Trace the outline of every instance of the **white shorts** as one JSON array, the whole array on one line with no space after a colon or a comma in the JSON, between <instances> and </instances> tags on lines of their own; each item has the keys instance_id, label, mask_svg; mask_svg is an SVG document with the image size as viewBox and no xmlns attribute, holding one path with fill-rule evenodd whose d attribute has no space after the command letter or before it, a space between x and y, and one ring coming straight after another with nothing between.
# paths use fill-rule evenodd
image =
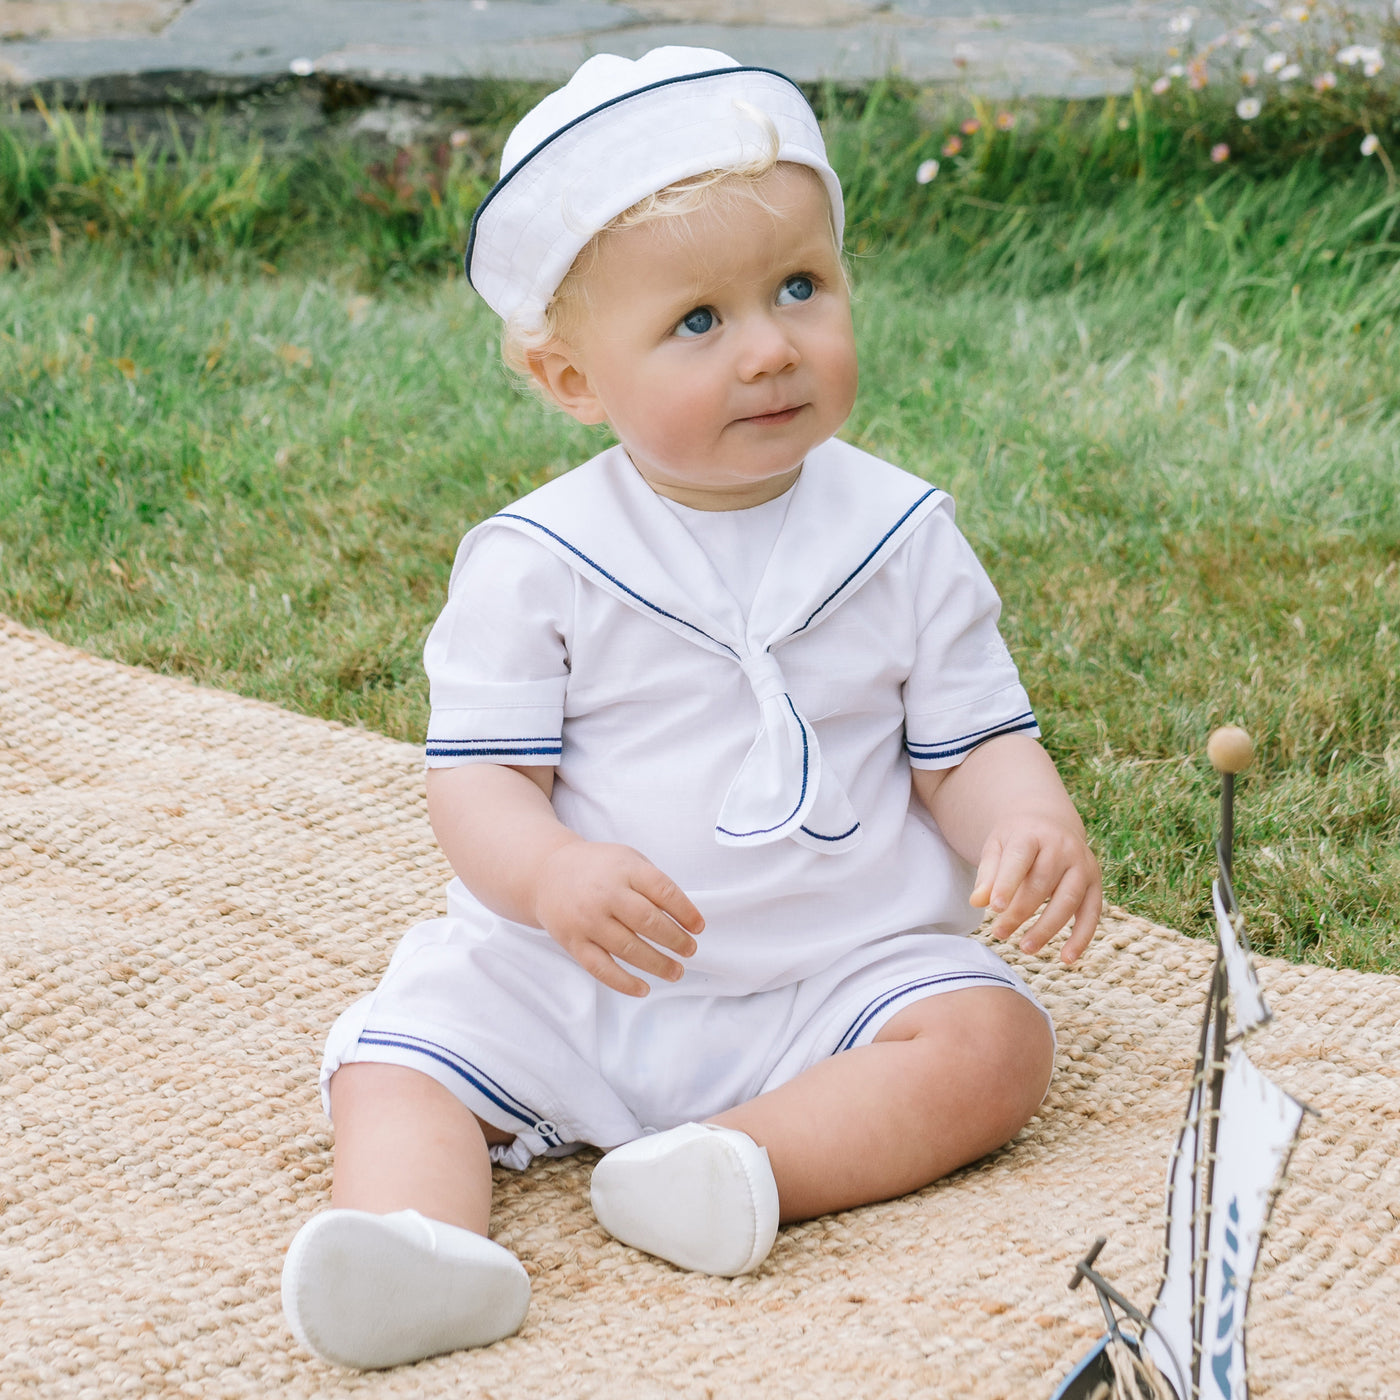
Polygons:
<instances>
[{"instance_id":1,"label":"white shorts","mask_svg":"<svg viewBox=\"0 0 1400 1400\"><path fill-rule=\"evenodd\" d=\"M543 934L523 948L482 936L463 921L446 918L420 924L404 935L378 988L343 1012L328 1037L321 1072L322 1097L329 1115L329 1079L343 1063L375 1062L407 1066L433 1077L482 1120L516 1136L511 1144L492 1148L493 1161L521 1169L536 1155L561 1156L586 1144L608 1148L684 1122L703 1120L777 1087L831 1054L869 1043L895 1013L917 999L966 988L1002 986L1022 994L1049 1018L1022 979L989 948L969 937L908 932L856 950L824 971L791 985L743 996L686 995L685 981L658 987L646 998L632 998L603 987Z\"/></svg>"}]
</instances>

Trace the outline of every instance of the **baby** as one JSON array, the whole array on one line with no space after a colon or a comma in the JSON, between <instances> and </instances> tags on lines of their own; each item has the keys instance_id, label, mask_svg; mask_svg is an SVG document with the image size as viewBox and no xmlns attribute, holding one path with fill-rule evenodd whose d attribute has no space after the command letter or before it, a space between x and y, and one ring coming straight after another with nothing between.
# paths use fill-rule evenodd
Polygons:
<instances>
[{"instance_id":1,"label":"baby","mask_svg":"<svg viewBox=\"0 0 1400 1400\"><path fill-rule=\"evenodd\" d=\"M445 916L408 932L376 991L344 1012L329 1036L321 1083L337 1132L333 1204L293 1240L282 1277L285 1314L301 1343L341 1365L378 1368L503 1338L522 1325L530 1288L520 1261L488 1238L492 1161L516 1167L589 1144L606 1150L590 1186L597 1221L616 1240L683 1268L732 1277L761 1265L781 1224L911 1192L1003 1145L1037 1112L1052 1070L1053 1029L1022 979L969 933L990 905L994 935L1034 952L1071 924L1060 957L1071 963L1090 942L1101 906L1100 874L996 626L1000 603L936 488L835 438L852 408L858 375L841 245L842 197L812 112L791 81L708 50L664 48L635 61L599 55L524 118L505 147L502 178L478 211L466 263L474 287L505 320L507 355L553 404L584 424L607 423L618 444L484 522L462 541L445 608L429 636L428 806L435 832L455 872Z\"/></svg>"}]
</instances>

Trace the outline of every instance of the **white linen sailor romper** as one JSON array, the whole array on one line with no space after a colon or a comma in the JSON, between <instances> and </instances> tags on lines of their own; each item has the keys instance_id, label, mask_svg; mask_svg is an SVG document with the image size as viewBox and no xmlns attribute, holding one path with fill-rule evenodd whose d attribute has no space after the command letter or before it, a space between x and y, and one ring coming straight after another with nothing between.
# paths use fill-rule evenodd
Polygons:
<instances>
[{"instance_id":1,"label":"white linen sailor romper","mask_svg":"<svg viewBox=\"0 0 1400 1400\"><path fill-rule=\"evenodd\" d=\"M995 952L967 936L979 918L967 902L975 871L949 847L912 791L910 767L947 768L995 735L1039 730L997 625L999 598L954 523L951 498L910 474L834 438L808 454L747 614L682 521L616 446L485 521L463 539L445 607L424 648L432 695L427 764L554 765L553 804L561 821L587 839L632 845L686 890L707 923L678 983L648 977L649 996L632 998L599 984L543 932L492 914L455 879L447 890L447 915L407 932L378 988L341 1015L327 1043L321 1085L345 1062L403 1064L433 1076L482 1119L517 1136L492 1156L514 1167L588 1143L604 1148L721 1111L787 1081L824 1057L870 1041L895 1011L921 997L974 986L1004 986L1035 998Z\"/></svg>"}]
</instances>

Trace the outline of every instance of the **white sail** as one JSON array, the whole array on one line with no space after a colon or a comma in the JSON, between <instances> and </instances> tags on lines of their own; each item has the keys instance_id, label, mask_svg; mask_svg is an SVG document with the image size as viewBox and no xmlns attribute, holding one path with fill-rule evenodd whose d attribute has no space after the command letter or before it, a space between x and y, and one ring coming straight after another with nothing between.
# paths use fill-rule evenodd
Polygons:
<instances>
[{"instance_id":1,"label":"white sail","mask_svg":"<svg viewBox=\"0 0 1400 1400\"><path fill-rule=\"evenodd\" d=\"M1167 1238L1163 1280L1140 1341L1179 1400L1247 1400L1244 1327L1248 1296L1263 1231L1282 1170L1295 1139L1304 1108L1255 1069L1238 1044L1225 1065L1227 1043L1242 1040L1271 1018L1241 926L1227 913L1219 880L1213 886L1219 953L1206 1005L1193 1083L1167 1180ZM1106 1337L1057 1392L1056 1400L1101 1394L1105 1381L1115 1384L1105 1358Z\"/></svg>"},{"instance_id":2,"label":"white sail","mask_svg":"<svg viewBox=\"0 0 1400 1400\"><path fill-rule=\"evenodd\" d=\"M1195 1231L1202 1218L1205 1192L1204 1163L1199 1160L1204 1154L1199 1132L1206 1121L1202 1109L1207 1090L1207 1075L1200 1074L1198 1066L1177 1145L1168 1167L1166 1255L1162 1285L1149 1314L1150 1325L1143 1340L1159 1371L1172 1383L1180 1400L1190 1398L1193 1357L1193 1323L1197 1265L1201 1249ZM1214 1058L1215 1016L1208 1011L1204 1064L1208 1067Z\"/></svg>"},{"instance_id":3,"label":"white sail","mask_svg":"<svg viewBox=\"0 0 1400 1400\"><path fill-rule=\"evenodd\" d=\"M1239 1033L1246 1034L1271 1019L1271 1013L1264 1000L1252 959L1225 907L1219 880L1213 882L1213 900L1221 952L1226 969L1232 1013Z\"/></svg>"},{"instance_id":4,"label":"white sail","mask_svg":"<svg viewBox=\"0 0 1400 1400\"><path fill-rule=\"evenodd\" d=\"M1262 1234L1279 1176L1296 1136L1304 1108L1266 1077L1236 1048L1226 1072L1220 1107L1206 1270L1199 1393L1202 1400L1243 1400L1246 1395L1244 1322L1250 1284Z\"/></svg>"}]
</instances>

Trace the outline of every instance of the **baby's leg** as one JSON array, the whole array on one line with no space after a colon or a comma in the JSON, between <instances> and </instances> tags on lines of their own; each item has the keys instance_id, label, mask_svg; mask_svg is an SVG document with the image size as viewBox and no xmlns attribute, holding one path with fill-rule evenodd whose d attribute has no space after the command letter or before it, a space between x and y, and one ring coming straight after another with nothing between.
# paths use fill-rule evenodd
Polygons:
<instances>
[{"instance_id":1,"label":"baby's leg","mask_svg":"<svg viewBox=\"0 0 1400 1400\"><path fill-rule=\"evenodd\" d=\"M332 1117L335 1127L335 1165L332 1190L332 1207L384 1213L410 1208L428 1217L484 1235L488 1233L491 1175L487 1144L509 1144L511 1135L482 1122L444 1087L427 1075L398 1065L361 1062L343 1065L330 1082Z\"/></svg>"},{"instance_id":2,"label":"baby's leg","mask_svg":"<svg viewBox=\"0 0 1400 1400\"><path fill-rule=\"evenodd\" d=\"M282 1290L286 1316L299 1341L330 1361L363 1368L390 1366L465 1347L485 1344L518 1330L528 1305L530 1283L518 1259L487 1238L491 1181L487 1142L509 1142L510 1136L484 1124L435 1080L414 1070L386 1064L352 1063L337 1070L329 1086L337 1146L331 1209L310 1219L293 1242L284 1267Z\"/></svg>"},{"instance_id":3,"label":"baby's leg","mask_svg":"<svg viewBox=\"0 0 1400 1400\"><path fill-rule=\"evenodd\" d=\"M789 1082L700 1125L688 1124L629 1143L604 1157L594 1173L591 1194L597 1219L617 1239L689 1269L732 1276L759 1266L770 1248L779 1224L900 1195L923 1186L1005 1143L1029 1120L1043 1097L1052 1065L1053 1040L1045 1019L1032 1003L1007 988L980 988L945 993L910 1004L890 1019L870 1044L834 1055Z\"/></svg>"},{"instance_id":4,"label":"baby's leg","mask_svg":"<svg viewBox=\"0 0 1400 1400\"><path fill-rule=\"evenodd\" d=\"M910 1004L892 1017L870 1044L831 1056L782 1086L714 1118L712 1123L744 1132L767 1150L777 1185L781 1220L788 1222L906 1194L1004 1145L1034 1115L1048 1086L1053 1060L1053 1037L1042 1014L1026 998L1006 988L980 988L945 993Z\"/></svg>"}]
</instances>

